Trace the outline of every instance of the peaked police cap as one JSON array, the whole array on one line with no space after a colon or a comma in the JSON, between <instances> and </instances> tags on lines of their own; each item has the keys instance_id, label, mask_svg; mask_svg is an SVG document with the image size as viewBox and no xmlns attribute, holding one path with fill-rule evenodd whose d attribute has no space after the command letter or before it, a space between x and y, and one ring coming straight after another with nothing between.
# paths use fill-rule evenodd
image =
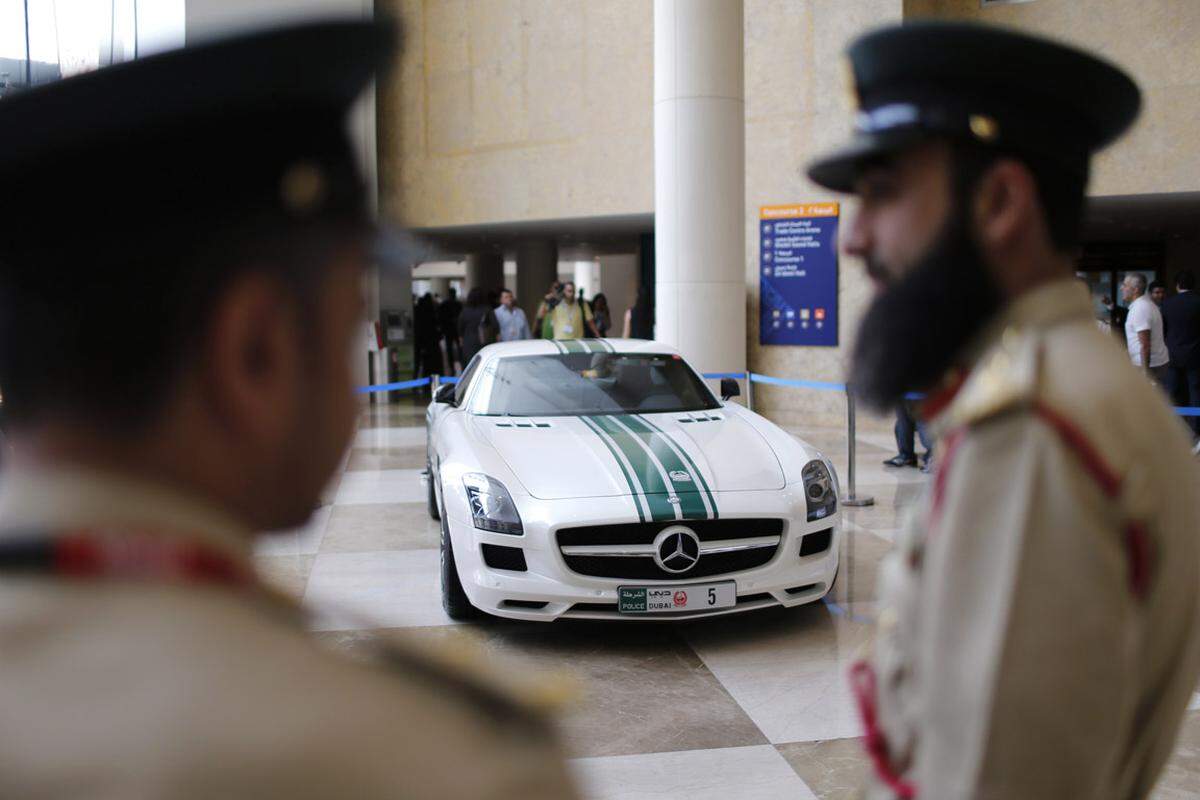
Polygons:
<instances>
[{"instance_id":1,"label":"peaked police cap","mask_svg":"<svg viewBox=\"0 0 1200 800\"><path fill-rule=\"evenodd\" d=\"M848 145L809 164L808 175L816 183L837 191L851 191L863 164L933 137L964 139L1084 174L1092 154L1118 138L1135 121L1141 104L1139 88L1123 70L1097 57L1067 45L997 27L963 23L915 22L873 31L854 42L847 51L858 108L854 136Z\"/></svg>"}]
</instances>

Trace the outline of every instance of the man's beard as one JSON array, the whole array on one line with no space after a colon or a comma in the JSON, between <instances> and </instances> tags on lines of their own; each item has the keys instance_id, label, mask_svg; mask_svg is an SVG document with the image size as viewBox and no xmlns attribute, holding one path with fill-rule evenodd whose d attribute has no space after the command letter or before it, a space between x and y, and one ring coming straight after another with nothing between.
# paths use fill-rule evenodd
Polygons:
<instances>
[{"instance_id":1,"label":"man's beard","mask_svg":"<svg viewBox=\"0 0 1200 800\"><path fill-rule=\"evenodd\" d=\"M992 318L1001 305L1001 297L967 225L965 214L955 211L938 238L912 268L876 296L862 319L852 357L850 380L853 391L868 407L882 413L898 406L906 393L929 390L946 372L973 336ZM872 275L884 272L875 265L868 265Z\"/></svg>"}]
</instances>

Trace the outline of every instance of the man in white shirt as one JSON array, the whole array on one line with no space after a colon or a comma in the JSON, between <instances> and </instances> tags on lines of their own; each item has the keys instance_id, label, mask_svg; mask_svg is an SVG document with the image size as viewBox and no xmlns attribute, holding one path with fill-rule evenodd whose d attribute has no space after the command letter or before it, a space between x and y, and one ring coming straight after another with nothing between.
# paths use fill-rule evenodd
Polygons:
<instances>
[{"instance_id":1,"label":"man in white shirt","mask_svg":"<svg viewBox=\"0 0 1200 800\"><path fill-rule=\"evenodd\" d=\"M495 314L500 326L500 341L505 342L532 338L526 315L522 309L515 306L514 296L511 290L502 289L500 295L500 306L495 309Z\"/></svg>"},{"instance_id":2,"label":"man in white shirt","mask_svg":"<svg viewBox=\"0 0 1200 800\"><path fill-rule=\"evenodd\" d=\"M1125 327L1128 350L1133 364L1146 369L1152 379L1161 384L1166 381L1169 356L1163 333L1163 323L1160 310L1145 294L1147 286L1146 278L1141 274L1129 273L1122 282L1122 294L1129 307Z\"/></svg>"}]
</instances>

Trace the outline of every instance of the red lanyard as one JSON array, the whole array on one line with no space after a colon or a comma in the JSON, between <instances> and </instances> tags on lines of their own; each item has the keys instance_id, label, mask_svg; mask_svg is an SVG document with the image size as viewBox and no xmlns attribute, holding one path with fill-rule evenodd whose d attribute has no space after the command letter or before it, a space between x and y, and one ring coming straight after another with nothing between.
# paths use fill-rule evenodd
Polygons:
<instances>
[{"instance_id":1,"label":"red lanyard","mask_svg":"<svg viewBox=\"0 0 1200 800\"><path fill-rule=\"evenodd\" d=\"M106 579L171 583L215 584L242 587L257 586L258 580L248 565L211 546L197 542L136 533L131 534L83 529L72 530L0 537L0 573L44 574L79 580L101 580Z\"/></svg>"}]
</instances>

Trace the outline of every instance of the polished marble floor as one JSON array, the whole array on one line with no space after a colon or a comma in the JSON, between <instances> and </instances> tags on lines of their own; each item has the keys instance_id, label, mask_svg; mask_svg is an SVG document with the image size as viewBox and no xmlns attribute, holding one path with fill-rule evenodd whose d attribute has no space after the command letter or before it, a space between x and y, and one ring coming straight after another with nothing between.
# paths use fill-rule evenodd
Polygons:
<instances>
[{"instance_id":1,"label":"polished marble floor","mask_svg":"<svg viewBox=\"0 0 1200 800\"><path fill-rule=\"evenodd\" d=\"M578 688L575 701L565 708L560 728L578 779L588 798L660 798L715 799L820 798L828 800L857 797L866 769L859 726L845 680L846 667L870 647L876 567L893 539L904 509L914 503L929 478L916 470L884 468L880 462L895 452L890 433L860 433L857 441L858 493L875 497L875 506L843 509L842 570L831 602L687 623L621 624L581 621L546 624L491 621L460 626L441 610L437 568L438 527L426 516L420 472L424 465L424 408L411 401L366 411L342 472L306 528L273 537L261 544L257 561L267 578L300 597L313 609L316 634L351 649L358 639L396 633L447 644L470 640L499 665L517 659L549 674L567 675ZM1200 699L1190 709L1177 752L1154 795L1157 800L1200 796ZM792 431L828 454L845 477L846 431L826 428Z\"/></svg>"}]
</instances>

